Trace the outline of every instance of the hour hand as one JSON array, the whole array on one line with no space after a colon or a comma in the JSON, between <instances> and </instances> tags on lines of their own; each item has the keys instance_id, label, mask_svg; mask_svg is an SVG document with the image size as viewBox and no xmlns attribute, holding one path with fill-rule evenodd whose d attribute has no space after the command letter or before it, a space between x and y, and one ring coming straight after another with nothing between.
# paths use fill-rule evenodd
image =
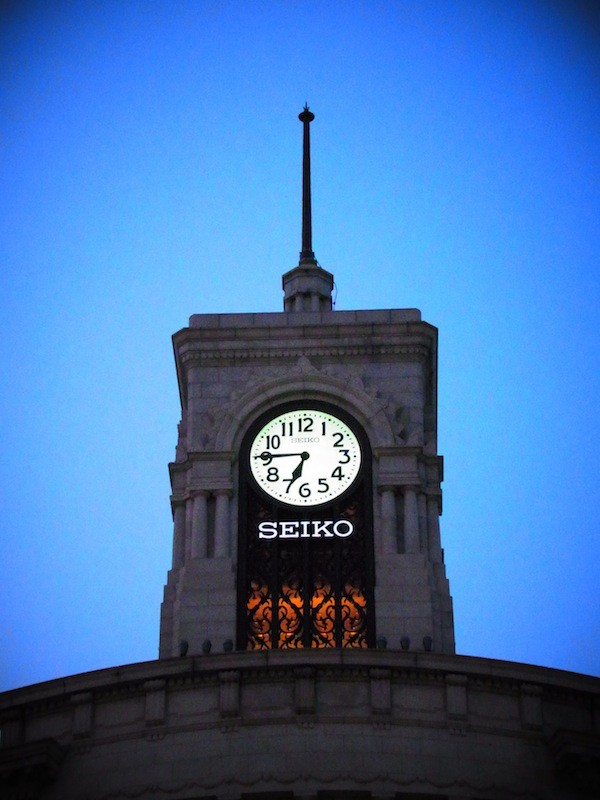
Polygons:
<instances>
[{"instance_id":1,"label":"hour hand","mask_svg":"<svg viewBox=\"0 0 600 800\"><path fill-rule=\"evenodd\" d=\"M286 493L289 492L291 485L301 476L303 468L304 461L309 458L309 452L304 452L300 454L301 460L297 467L296 467L292 473L292 476L288 483Z\"/></svg>"}]
</instances>

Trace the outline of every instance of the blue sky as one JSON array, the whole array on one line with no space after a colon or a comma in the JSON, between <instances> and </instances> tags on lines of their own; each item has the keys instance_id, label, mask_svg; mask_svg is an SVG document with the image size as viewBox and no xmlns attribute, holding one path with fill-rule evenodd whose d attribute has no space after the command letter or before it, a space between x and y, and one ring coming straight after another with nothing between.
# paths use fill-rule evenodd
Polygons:
<instances>
[{"instance_id":1,"label":"blue sky","mask_svg":"<svg viewBox=\"0 0 600 800\"><path fill-rule=\"evenodd\" d=\"M301 126L296 117L307 100L316 116L313 125L313 244L319 263L336 275L337 309L415 307L440 330L439 448L445 459L443 542L454 601L458 652L600 673L598 471L600 387L600 150L600 17L595 4L542 1L342 2L71 2L4 3L0 18L0 180L1 346L0 689L157 656L160 601L172 551L167 462L174 458L179 403L170 337L194 313L282 310L281 274L296 264L300 247Z\"/></svg>"}]
</instances>

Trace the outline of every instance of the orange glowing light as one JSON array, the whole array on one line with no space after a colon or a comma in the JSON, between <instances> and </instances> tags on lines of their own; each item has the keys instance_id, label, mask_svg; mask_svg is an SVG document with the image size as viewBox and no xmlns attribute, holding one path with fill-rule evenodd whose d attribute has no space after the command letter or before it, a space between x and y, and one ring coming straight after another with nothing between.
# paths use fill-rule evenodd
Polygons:
<instances>
[{"instance_id":1,"label":"orange glowing light","mask_svg":"<svg viewBox=\"0 0 600 800\"><path fill-rule=\"evenodd\" d=\"M357 648L366 648L365 626L367 601L363 590L347 582L341 597L335 598L330 582L320 579L315 582L315 587L308 603L304 599L300 583L287 580L281 587L277 601L277 616L278 630L276 647L283 649L304 648L304 625L311 625L310 648L333 648L337 646ZM253 581L250 586L250 591L247 603L247 614L249 629L248 649L271 649L273 645L273 599L266 584ZM336 631L341 631L341 642L336 643Z\"/></svg>"}]
</instances>

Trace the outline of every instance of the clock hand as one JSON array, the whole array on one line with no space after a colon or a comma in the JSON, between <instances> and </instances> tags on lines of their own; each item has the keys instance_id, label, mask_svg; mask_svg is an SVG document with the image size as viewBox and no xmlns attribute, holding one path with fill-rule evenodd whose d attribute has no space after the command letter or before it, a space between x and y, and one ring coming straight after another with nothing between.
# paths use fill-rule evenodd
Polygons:
<instances>
[{"instance_id":1,"label":"clock hand","mask_svg":"<svg viewBox=\"0 0 600 800\"><path fill-rule=\"evenodd\" d=\"M300 454L301 460L297 467L293 470L291 479L289 479L288 485L286 491L288 493L292 484L301 476L303 468L304 461L309 458L309 452L304 452Z\"/></svg>"},{"instance_id":2,"label":"clock hand","mask_svg":"<svg viewBox=\"0 0 600 800\"><path fill-rule=\"evenodd\" d=\"M273 458L284 457L301 457L303 461L310 456L307 452L299 453L272 453L268 451L263 451L261 454L254 456L254 459L259 459L265 463L266 465L270 464Z\"/></svg>"}]
</instances>

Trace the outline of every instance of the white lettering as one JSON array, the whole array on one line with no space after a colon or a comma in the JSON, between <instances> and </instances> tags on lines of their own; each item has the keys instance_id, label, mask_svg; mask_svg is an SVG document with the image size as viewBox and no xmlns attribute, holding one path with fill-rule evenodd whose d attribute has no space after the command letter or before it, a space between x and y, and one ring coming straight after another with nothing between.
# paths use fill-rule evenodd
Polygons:
<instances>
[{"instance_id":1,"label":"white lettering","mask_svg":"<svg viewBox=\"0 0 600 800\"><path fill-rule=\"evenodd\" d=\"M278 523L280 527L280 531L279 538L299 538L298 526L298 522L295 521Z\"/></svg>"},{"instance_id":2,"label":"white lettering","mask_svg":"<svg viewBox=\"0 0 600 800\"><path fill-rule=\"evenodd\" d=\"M346 538L354 532L354 527L351 521L343 519L338 521L329 520L325 521L311 520L287 521L263 521L258 524L258 538L266 539L283 538L331 538L335 537Z\"/></svg>"},{"instance_id":3,"label":"white lettering","mask_svg":"<svg viewBox=\"0 0 600 800\"><path fill-rule=\"evenodd\" d=\"M313 521L313 530L312 537L321 537L321 532L324 531L323 535L326 537L333 537L334 535L328 528L328 526L332 525L333 521L329 521L320 522L316 521Z\"/></svg>"},{"instance_id":4,"label":"white lettering","mask_svg":"<svg viewBox=\"0 0 600 800\"><path fill-rule=\"evenodd\" d=\"M320 441L320 437L316 436L318 437L293 437L291 440L292 443L299 443L318 442Z\"/></svg>"},{"instance_id":5,"label":"white lettering","mask_svg":"<svg viewBox=\"0 0 600 800\"><path fill-rule=\"evenodd\" d=\"M335 522L333 527L333 531L336 536L344 538L352 534L354 529L352 523L348 520L339 520ZM346 528L345 532L340 531L341 526L345 526Z\"/></svg>"},{"instance_id":6,"label":"white lettering","mask_svg":"<svg viewBox=\"0 0 600 800\"><path fill-rule=\"evenodd\" d=\"M277 537L277 523L273 521L264 521L258 524L258 534L259 538L270 539Z\"/></svg>"}]
</instances>

